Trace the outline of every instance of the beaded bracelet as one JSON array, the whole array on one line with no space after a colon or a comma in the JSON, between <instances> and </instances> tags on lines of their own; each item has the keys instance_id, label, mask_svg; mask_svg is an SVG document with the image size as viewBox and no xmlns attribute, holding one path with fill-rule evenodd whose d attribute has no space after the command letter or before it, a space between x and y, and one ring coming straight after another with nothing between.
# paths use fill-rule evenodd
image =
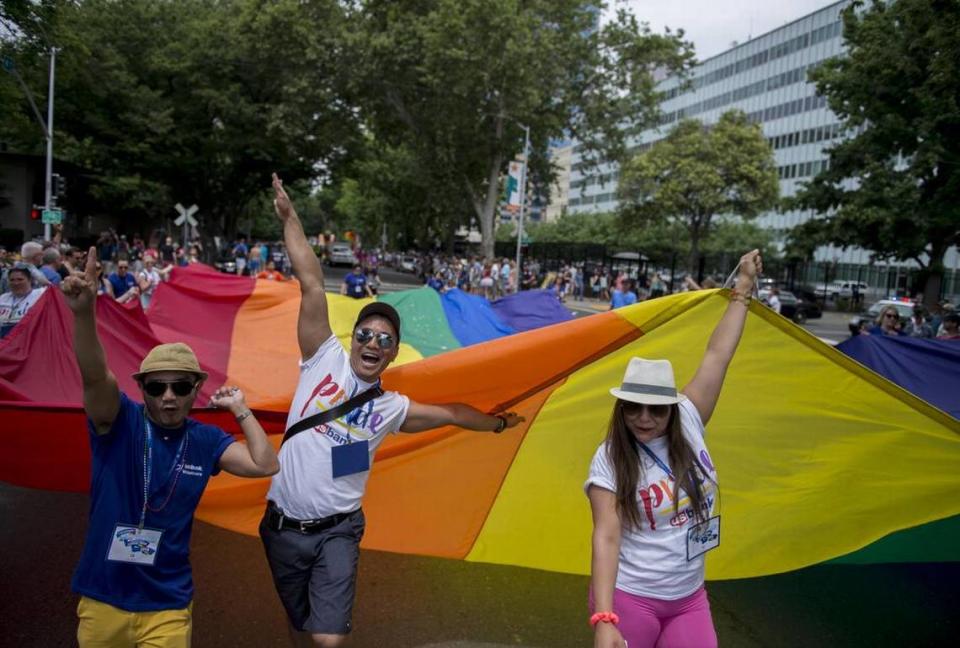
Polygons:
<instances>
[{"instance_id":1,"label":"beaded bracelet","mask_svg":"<svg viewBox=\"0 0 960 648\"><path fill-rule=\"evenodd\" d=\"M590 625L595 627L600 622L606 622L615 625L619 624L619 616L613 612L596 612L589 618Z\"/></svg>"},{"instance_id":2,"label":"beaded bracelet","mask_svg":"<svg viewBox=\"0 0 960 648\"><path fill-rule=\"evenodd\" d=\"M730 301L735 301L743 303L745 306L749 307L750 302L753 296L749 295L745 295L735 290L731 292Z\"/></svg>"}]
</instances>

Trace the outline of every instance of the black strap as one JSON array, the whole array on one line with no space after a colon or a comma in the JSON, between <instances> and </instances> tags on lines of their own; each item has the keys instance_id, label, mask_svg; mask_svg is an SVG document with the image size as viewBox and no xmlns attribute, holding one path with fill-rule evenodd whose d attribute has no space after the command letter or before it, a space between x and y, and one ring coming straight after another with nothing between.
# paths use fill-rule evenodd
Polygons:
<instances>
[{"instance_id":1,"label":"black strap","mask_svg":"<svg viewBox=\"0 0 960 648\"><path fill-rule=\"evenodd\" d=\"M331 409L310 416L297 422L286 431L281 445L300 432L323 424L340 417L359 407L373 399L383 395L383 391L379 383L378 384Z\"/></svg>"}]
</instances>

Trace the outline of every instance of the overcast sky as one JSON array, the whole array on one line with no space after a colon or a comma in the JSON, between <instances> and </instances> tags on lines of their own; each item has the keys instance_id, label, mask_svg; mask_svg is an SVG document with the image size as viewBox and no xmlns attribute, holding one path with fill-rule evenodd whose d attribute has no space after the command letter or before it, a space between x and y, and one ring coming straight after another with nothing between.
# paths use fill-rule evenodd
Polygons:
<instances>
[{"instance_id":1,"label":"overcast sky","mask_svg":"<svg viewBox=\"0 0 960 648\"><path fill-rule=\"evenodd\" d=\"M829 5L836 0L628 0L628 4L639 19L649 23L654 31L662 32L663 28L668 26L672 29L684 28L686 39L695 44L697 60L703 60L729 49L733 41L741 43ZM608 0L608 13L617 6L616 0Z\"/></svg>"}]
</instances>

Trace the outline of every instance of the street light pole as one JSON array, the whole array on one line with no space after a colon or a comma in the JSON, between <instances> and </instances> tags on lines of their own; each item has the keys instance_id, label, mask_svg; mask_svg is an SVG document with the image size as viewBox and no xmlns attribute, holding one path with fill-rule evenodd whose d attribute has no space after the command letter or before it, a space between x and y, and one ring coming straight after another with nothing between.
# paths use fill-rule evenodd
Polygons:
<instances>
[{"instance_id":1,"label":"street light pole","mask_svg":"<svg viewBox=\"0 0 960 648\"><path fill-rule=\"evenodd\" d=\"M48 95L48 110L46 126L47 136L45 194L45 210L52 209L54 205L51 203L52 197L52 174L53 152L53 136L55 69L56 48L51 46L50 53L49 84ZM50 223L44 223L44 239L48 241L51 239L51 227Z\"/></svg>"},{"instance_id":2,"label":"street light pole","mask_svg":"<svg viewBox=\"0 0 960 648\"><path fill-rule=\"evenodd\" d=\"M522 278L521 265L521 251L523 232L526 195L527 170L529 162L530 134L529 126L518 124L523 128L525 135L523 153L523 165L521 173L519 193L519 200L520 204L519 209L517 236L516 265L516 280L515 291L519 292Z\"/></svg>"}]
</instances>

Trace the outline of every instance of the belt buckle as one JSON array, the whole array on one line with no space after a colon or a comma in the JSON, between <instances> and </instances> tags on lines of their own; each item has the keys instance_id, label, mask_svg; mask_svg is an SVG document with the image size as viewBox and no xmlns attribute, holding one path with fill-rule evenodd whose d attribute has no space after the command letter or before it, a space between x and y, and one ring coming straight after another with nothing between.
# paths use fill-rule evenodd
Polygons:
<instances>
[{"instance_id":1,"label":"belt buckle","mask_svg":"<svg viewBox=\"0 0 960 648\"><path fill-rule=\"evenodd\" d=\"M299 531L303 534L309 533L309 528L312 521L299 521Z\"/></svg>"}]
</instances>

